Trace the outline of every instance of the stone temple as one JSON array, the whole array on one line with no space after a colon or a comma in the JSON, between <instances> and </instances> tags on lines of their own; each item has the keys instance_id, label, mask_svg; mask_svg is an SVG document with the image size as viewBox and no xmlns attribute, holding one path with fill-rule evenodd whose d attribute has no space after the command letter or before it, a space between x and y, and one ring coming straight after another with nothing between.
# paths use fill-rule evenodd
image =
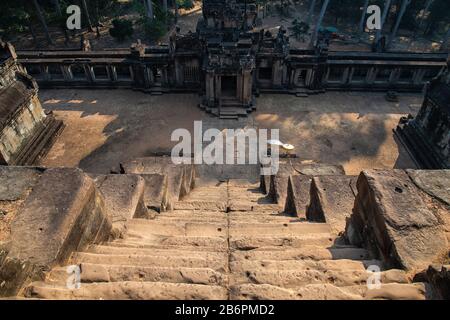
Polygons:
<instances>
[{"instance_id":1,"label":"stone temple","mask_svg":"<svg viewBox=\"0 0 450 320\"><path fill-rule=\"evenodd\" d=\"M205 0L196 32L182 35L178 30L172 34L168 44L148 47L139 42L129 49L102 51L15 51L10 44L0 42L0 297L10 299L134 299L295 300L450 299L450 173L449 68L446 54L331 52L322 44L309 50L290 49L288 36L282 27L275 35L256 28L255 2ZM175 163L167 156L149 155L121 162L115 172L88 172L76 167L44 167L39 161L51 144L68 130L54 114L44 112L38 98L38 86L46 88L70 88L75 93L81 88L123 88L144 91L146 96L185 92L198 92L200 107L212 115L204 115L234 128L242 124L236 118L247 116L256 107L254 98L268 92L305 98L328 91L381 91L418 92L426 85L424 101L418 115L402 118L395 133L418 165L413 169L365 169L357 175L349 174L341 164L322 163L290 154L281 155L278 172L268 175L261 175L262 163L238 165ZM368 286L373 270L379 270L379 286Z\"/></svg>"},{"instance_id":2,"label":"stone temple","mask_svg":"<svg viewBox=\"0 0 450 320\"><path fill-rule=\"evenodd\" d=\"M411 117L402 121L397 131L421 167L429 169L437 169L441 168L450 169L450 74L448 71L442 73L427 85L423 105L418 115L414 118Z\"/></svg>"},{"instance_id":3,"label":"stone temple","mask_svg":"<svg viewBox=\"0 0 450 320\"><path fill-rule=\"evenodd\" d=\"M54 119L52 115L46 115L41 106L38 96L38 87L35 80L27 74L21 65L17 63L17 57L14 48L8 43L0 42L0 165L26 165L32 164L42 156L43 156L62 127L62 122Z\"/></svg>"}]
</instances>

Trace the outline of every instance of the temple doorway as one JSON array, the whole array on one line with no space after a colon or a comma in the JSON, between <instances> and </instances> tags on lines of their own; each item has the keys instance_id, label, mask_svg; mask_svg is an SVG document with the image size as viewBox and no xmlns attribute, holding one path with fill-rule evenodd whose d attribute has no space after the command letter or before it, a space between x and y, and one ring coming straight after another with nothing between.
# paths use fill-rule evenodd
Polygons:
<instances>
[{"instance_id":1,"label":"temple doorway","mask_svg":"<svg viewBox=\"0 0 450 320\"><path fill-rule=\"evenodd\" d=\"M227 97L237 97L237 77L235 76L222 76L221 82L222 92L222 96Z\"/></svg>"}]
</instances>

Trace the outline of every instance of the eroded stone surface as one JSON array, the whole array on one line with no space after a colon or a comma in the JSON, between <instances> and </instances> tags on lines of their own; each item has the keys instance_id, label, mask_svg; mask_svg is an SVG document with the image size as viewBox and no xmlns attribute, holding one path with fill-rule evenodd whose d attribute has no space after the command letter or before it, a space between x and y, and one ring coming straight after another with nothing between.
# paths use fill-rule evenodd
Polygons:
<instances>
[{"instance_id":1,"label":"eroded stone surface","mask_svg":"<svg viewBox=\"0 0 450 320\"><path fill-rule=\"evenodd\" d=\"M110 235L111 223L108 217L104 212L103 198L96 189L93 180L79 169L59 168L47 169L25 201L23 206L16 216L11 227L11 243L9 253L0 271L0 278L4 282L0 294L15 294L25 280L44 270L48 270L57 264L66 263L73 251L84 248L89 244L107 240Z\"/></svg>"},{"instance_id":2,"label":"eroded stone surface","mask_svg":"<svg viewBox=\"0 0 450 320\"><path fill-rule=\"evenodd\" d=\"M173 163L170 157L148 157L144 158L141 158L124 163L123 166L125 173L136 174L152 174L167 175L167 186L169 201L169 209L172 209L171 205L189 192L192 183L191 179L193 174L191 165L181 164L177 165Z\"/></svg>"},{"instance_id":3,"label":"eroded stone surface","mask_svg":"<svg viewBox=\"0 0 450 320\"><path fill-rule=\"evenodd\" d=\"M12 201L17 200L23 197L29 189L33 187L45 169L30 167L1 166L0 166L0 201Z\"/></svg>"},{"instance_id":4,"label":"eroded stone surface","mask_svg":"<svg viewBox=\"0 0 450 320\"><path fill-rule=\"evenodd\" d=\"M445 203L450 206L450 170L405 170L415 184L422 190L427 193Z\"/></svg>"},{"instance_id":5,"label":"eroded stone surface","mask_svg":"<svg viewBox=\"0 0 450 320\"><path fill-rule=\"evenodd\" d=\"M354 210L350 223L347 227L347 235L353 244L364 244L379 254L389 265L412 270L427 268L431 263L442 260L448 253L448 244L441 222L427 205L420 191L412 182L404 171L400 170L385 171L381 170L370 170L362 172L357 181L358 194L356 198Z\"/></svg>"},{"instance_id":6,"label":"eroded stone surface","mask_svg":"<svg viewBox=\"0 0 450 320\"><path fill-rule=\"evenodd\" d=\"M276 175L272 175L270 179L270 183L269 196L277 203L284 206L286 200L288 184L288 179L290 175L307 175L311 176L332 175L336 175L345 174L343 167L339 165L315 164L304 163L303 161L297 158L292 159L286 159L280 160L279 169L278 173Z\"/></svg>"},{"instance_id":7,"label":"eroded stone surface","mask_svg":"<svg viewBox=\"0 0 450 320\"><path fill-rule=\"evenodd\" d=\"M103 196L105 207L105 211L111 219L115 232L119 235L123 232L125 222L134 217L138 218L147 216L147 210L144 204L144 194L145 182L143 178L137 175L98 175L95 179L95 184Z\"/></svg>"},{"instance_id":8,"label":"eroded stone surface","mask_svg":"<svg viewBox=\"0 0 450 320\"><path fill-rule=\"evenodd\" d=\"M357 177L353 176L343 176L321 176L313 178L310 191L310 202L306 214L307 219L311 221L326 222L330 225L336 234L343 232L345 230L346 220L351 214L354 203L356 191L356 181Z\"/></svg>"},{"instance_id":9,"label":"eroded stone surface","mask_svg":"<svg viewBox=\"0 0 450 320\"><path fill-rule=\"evenodd\" d=\"M312 177L307 175L291 175L288 180L288 185L286 201L284 211L288 214L299 217L306 217L306 211L308 206L310 202L310 192Z\"/></svg>"}]
</instances>

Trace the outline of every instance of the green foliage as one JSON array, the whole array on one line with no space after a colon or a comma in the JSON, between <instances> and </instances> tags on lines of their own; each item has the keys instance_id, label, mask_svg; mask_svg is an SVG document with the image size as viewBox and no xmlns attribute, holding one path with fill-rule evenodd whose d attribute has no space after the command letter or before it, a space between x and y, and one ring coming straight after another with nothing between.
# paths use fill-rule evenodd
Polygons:
<instances>
[{"instance_id":1,"label":"green foliage","mask_svg":"<svg viewBox=\"0 0 450 320\"><path fill-rule=\"evenodd\" d=\"M27 29L27 24L30 19L30 15L24 9L20 2L11 2L13 3L0 2L0 37L7 39L14 33L26 31Z\"/></svg>"},{"instance_id":2,"label":"green foliage","mask_svg":"<svg viewBox=\"0 0 450 320\"><path fill-rule=\"evenodd\" d=\"M176 0L179 8L186 9L188 10L194 8L194 4L193 0Z\"/></svg>"},{"instance_id":3,"label":"green foliage","mask_svg":"<svg viewBox=\"0 0 450 320\"><path fill-rule=\"evenodd\" d=\"M143 25L145 33L150 39L155 41L162 37L166 32L167 30L166 24L162 21L157 19L153 19L152 21L148 20L145 21Z\"/></svg>"},{"instance_id":4,"label":"green foliage","mask_svg":"<svg viewBox=\"0 0 450 320\"><path fill-rule=\"evenodd\" d=\"M127 38L131 37L134 31L133 29L133 25L132 21L127 20L123 19L114 19L112 22L113 26L109 31L110 35L118 41L121 42L123 41Z\"/></svg>"},{"instance_id":5,"label":"green foliage","mask_svg":"<svg viewBox=\"0 0 450 320\"><path fill-rule=\"evenodd\" d=\"M299 19L294 19L292 22L292 26L288 28L291 30L292 34L296 39L300 39L301 38L308 33L308 32L310 28L308 24L302 21L297 20Z\"/></svg>"},{"instance_id":6,"label":"green foliage","mask_svg":"<svg viewBox=\"0 0 450 320\"><path fill-rule=\"evenodd\" d=\"M449 28L450 20L450 1L446 0L435 0L430 8L430 14L428 18L428 25L426 29L426 34L431 34L438 31L440 27L447 29Z\"/></svg>"}]
</instances>

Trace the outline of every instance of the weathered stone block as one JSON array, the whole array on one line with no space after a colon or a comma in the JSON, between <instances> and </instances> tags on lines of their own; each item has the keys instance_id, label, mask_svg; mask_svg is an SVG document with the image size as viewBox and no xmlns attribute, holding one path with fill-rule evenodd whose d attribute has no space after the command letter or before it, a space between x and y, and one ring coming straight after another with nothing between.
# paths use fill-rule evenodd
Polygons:
<instances>
[{"instance_id":1,"label":"weathered stone block","mask_svg":"<svg viewBox=\"0 0 450 320\"><path fill-rule=\"evenodd\" d=\"M66 168L55 168L46 170L25 201L23 206L14 219L11 226L11 236L10 251L0 271L0 283L5 282L4 286L0 288L0 295L15 295L25 281L48 270L58 264L64 264L74 251L85 249L87 245L104 241L109 238L111 229L111 222L105 212L103 199L92 179L78 169Z\"/></svg>"},{"instance_id":2,"label":"weathered stone block","mask_svg":"<svg viewBox=\"0 0 450 320\"><path fill-rule=\"evenodd\" d=\"M144 203L144 196L145 182L143 178L138 175L124 175L98 175L95 179L95 184L103 196L105 207L105 211L111 219L113 227L113 234L116 236L120 236L124 231L126 221L135 217L138 218L143 218L147 217L147 209Z\"/></svg>"},{"instance_id":3,"label":"weathered stone block","mask_svg":"<svg viewBox=\"0 0 450 320\"><path fill-rule=\"evenodd\" d=\"M311 221L322 222L328 223L331 227L334 233L338 234L345 231L346 221L348 217L352 214L352 209L354 204L356 191L356 183L357 177L353 176L342 176L326 176L314 177L312 180L310 192L310 202L307 209L306 218Z\"/></svg>"},{"instance_id":4,"label":"weathered stone block","mask_svg":"<svg viewBox=\"0 0 450 320\"><path fill-rule=\"evenodd\" d=\"M288 178L288 184L286 201L284 211L288 214L299 217L306 217L306 209L309 204L310 200L310 192L312 177L305 175L293 175Z\"/></svg>"},{"instance_id":5,"label":"weathered stone block","mask_svg":"<svg viewBox=\"0 0 450 320\"><path fill-rule=\"evenodd\" d=\"M156 211L157 212L166 211L170 205L169 206L168 191L168 179L167 175L163 174L141 174L141 177L145 180L144 202L147 209Z\"/></svg>"},{"instance_id":6,"label":"weathered stone block","mask_svg":"<svg viewBox=\"0 0 450 320\"><path fill-rule=\"evenodd\" d=\"M407 173L412 180L416 185L419 188L431 196L436 198L448 205L450 205L450 170L406 170Z\"/></svg>"},{"instance_id":7,"label":"weathered stone block","mask_svg":"<svg viewBox=\"0 0 450 320\"><path fill-rule=\"evenodd\" d=\"M274 202L284 206L286 200L289 176L294 175L307 175L311 176L332 175L338 175L345 174L343 167L339 165L313 164L304 163L299 159L284 159L280 161L278 174L270 176L270 186L268 194L269 196Z\"/></svg>"},{"instance_id":8,"label":"weathered stone block","mask_svg":"<svg viewBox=\"0 0 450 320\"><path fill-rule=\"evenodd\" d=\"M168 195L169 200L168 209L172 210L172 204L180 199L189 193L192 182L190 180L192 176L192 171L188 169L191 165L180 164L180 165L173 164L170 157L147 157L133 160L122 165L126 173L133 174L154 174L167 175Z\"/></svg>"},{"instance_id":9,"label":"weathered stone block","mask_svg":"<svg viewBox=\"0 0 450 320\"><path fill-rule=\"evenodd\" d=\"M358 179L357 186L358 191L353 212L346 229L347 236L351 243L359 245L363 244L370 248L382 258L387 265L408 270L420 270L426 268L432 263L440 261L448 252L448 245L441 221L436 216L424 199L425 195L417 188L404 171L400 170L385 171L381 170L369 170L361 173Z\"/></svg>"},{"instance_id":10,"label":"weathered stone block","mask_svg":"<svg viewBox=\"0 0 450 320\"><path fill-rule=\"evenodd\" d=\"M46 170L42 168L29 167L3 166L0 166L0 201L12 201L17 200L25 196L28 190L32 188L37 182L42 173Z\"/></svg>"}]
</instances>

